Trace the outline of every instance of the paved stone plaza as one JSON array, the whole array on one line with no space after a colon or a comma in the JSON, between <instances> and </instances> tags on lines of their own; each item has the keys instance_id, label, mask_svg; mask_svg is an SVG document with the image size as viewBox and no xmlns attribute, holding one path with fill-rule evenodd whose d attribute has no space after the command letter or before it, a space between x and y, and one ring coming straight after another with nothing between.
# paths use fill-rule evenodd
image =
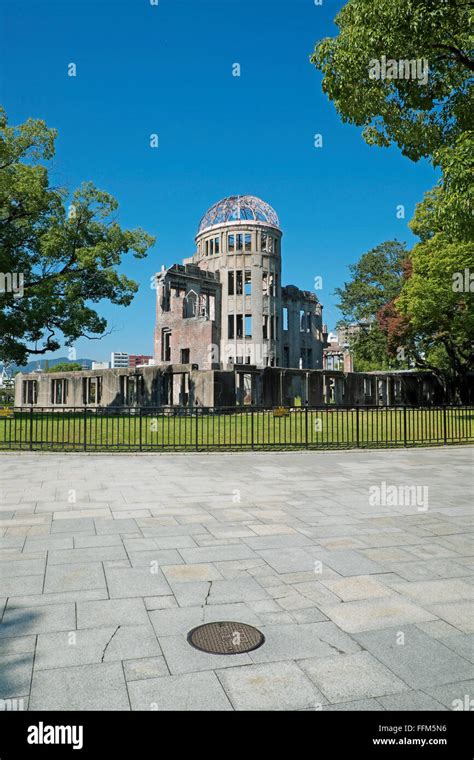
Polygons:
<instances>
[{"instance_id":1,"label":"paved stone plaza","mask_svg":"<svg viewBox=\"0 0 474 760\"><path fill-rule=\"evenodd\" d=\"M474 571L472 491L472 448L460 447L410 450L156 455L0 454L0 697L23 709L126 710L382 710L457 709L474 697ZM191 648L185 636L202 621L235 620L257 626L265 633L265 645L251 653L230 656L210 655ZM399 499L395 506L384 503L391 486L418 486L422 500ZM370 488L382 495L376 504Z\"/></svg>"}]
</instances>

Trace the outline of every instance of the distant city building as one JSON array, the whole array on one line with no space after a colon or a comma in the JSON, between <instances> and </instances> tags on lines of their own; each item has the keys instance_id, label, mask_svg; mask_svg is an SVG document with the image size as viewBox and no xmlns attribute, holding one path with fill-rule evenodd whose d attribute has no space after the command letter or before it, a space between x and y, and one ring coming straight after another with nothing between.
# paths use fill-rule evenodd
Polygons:
<instances>
[{"instance_id":1,"label":"distant city building","mask_svg":"<svg viewBox=\"0 0 474 760\"><path fill-rule=\"evenodd\" d=\"M8 370L4 365L0 370L0 388L5 387L11 387L13 383L13 380Z\"/></svg>"},{"instance_id":2,"label":"distant city building","mask_svg":"<svg viewBox=\"0 0 474 760\"><path fill-rule=\"evenodd\" d=\"M361 321L339 327L337 331L337 341L340 346L345 348L350 346L351 339L362 331L367 331L371 329L371 324L369 320L361 320Z\"/></svg>"},{"instance_id":3,"label":"distant city building","mask_svg":"<svg viewBox=\"0 0 474 760\"><path fill-rule=\"evenodd\" d=\"M91 369L94 370L104 369L108 369L110 366L109 362L92 361L92 365Z\"/></svg>"},{"instance_id":4,"label":"distant city building","mask_svg":"<svg viewBox=\"0 0 474 760\"><path fill-rule=\"evenodd\" d=\"M129 355L128 364L128 368L134 368L138 366L149 366L153 359L152 355Z\"/></svg>"},{"instance_id":5,"label":"distant city building","mask_svg":"<svg viewBox=\"0 0 474 760\"><path fill-rule=\"evenodd\" d=\"M337 334L331 332L328 334L326 324L323 327L323 336L325 336L325 346L323 350L323 369L330 370L342 371L346 373L353 372L353 358L349 348L348 337L348 332L341 333L339 330Z\"/></svg>"},{"instance_id":6,"label":"distant city building","mask_svg":"<svg viewBox=\"0 0 474 760\"><path fill-rule=\"evenodd\" d=\"M124 352L111 352L111 362L110 364L111 368L129 368L129 354Z\"/></svg>"}]
</instances>

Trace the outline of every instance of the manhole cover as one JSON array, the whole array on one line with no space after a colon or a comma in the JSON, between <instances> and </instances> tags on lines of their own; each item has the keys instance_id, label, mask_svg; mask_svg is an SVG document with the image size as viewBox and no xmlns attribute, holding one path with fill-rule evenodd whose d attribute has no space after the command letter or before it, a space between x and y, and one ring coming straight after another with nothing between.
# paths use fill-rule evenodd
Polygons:
<instances>
[{"instance_id":1,"label":"manhole cover","mask_svg":"<svg viewBox=\"0 0 474 760\"><path fill-rule=\"evenodd\" d=\"M246 624L224 621L226 622L214 622L198 626L188 633L188 642L195 648L208 653L226 655L243 653L254 650L264 643L264 635L254 627Z\"/></svg>"}]
</instances>

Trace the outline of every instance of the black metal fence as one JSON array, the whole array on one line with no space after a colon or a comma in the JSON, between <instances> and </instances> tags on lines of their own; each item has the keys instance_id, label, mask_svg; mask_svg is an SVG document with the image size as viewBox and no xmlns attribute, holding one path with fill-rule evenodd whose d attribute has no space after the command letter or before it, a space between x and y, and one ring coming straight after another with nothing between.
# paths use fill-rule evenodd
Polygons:
<instances>
[{"instance_id":1,"label":"black metal fence","mask_svg":"<svg viewBox=\"0 0 474 760\"><path fill-rule=\"evenodd\" d=\"M456 444L474 442L474 406L398 407L314 407L276 408L243 406L219 408L199 407L120 408L58 407L19 407L0 411L0 450L145 451L233 449L349 448L353 447L366 448Z\"/></svg>"}]
</instances>

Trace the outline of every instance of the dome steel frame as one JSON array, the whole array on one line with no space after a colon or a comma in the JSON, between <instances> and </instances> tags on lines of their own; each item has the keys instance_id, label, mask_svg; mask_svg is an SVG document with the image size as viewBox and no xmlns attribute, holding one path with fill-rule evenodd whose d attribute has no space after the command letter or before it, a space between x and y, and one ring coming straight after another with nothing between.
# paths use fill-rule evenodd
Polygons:
<instances>
[{"instance_id":1,"label":"dome steel frame","mask_svg":"<svg viewBox=\"0 0 474 760\"><path fill-rule=\"evenodd\" d=\"M252 195L235 195L222 199L209 208L201 219L198 230L198 235L207 229L222 224L236 222L260 222L279 229L280 227L278 216L273 208L266 202Z\"/></svg>"}]
</instances>

